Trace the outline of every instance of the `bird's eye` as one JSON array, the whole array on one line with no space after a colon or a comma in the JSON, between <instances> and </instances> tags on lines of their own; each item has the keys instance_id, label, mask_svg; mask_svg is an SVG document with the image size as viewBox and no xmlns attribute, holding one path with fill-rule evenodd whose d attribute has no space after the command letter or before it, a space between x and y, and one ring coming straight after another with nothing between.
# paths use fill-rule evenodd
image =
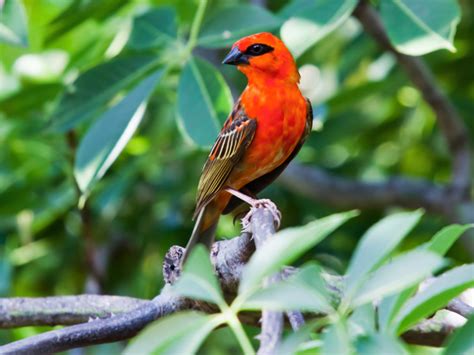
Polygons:
<instances>
[{"instance_id":1,"label":"bird's eye","mask_svg":"<svg viewBox=\"0 0 474 355\"><path fill-rule=\"evenodd\" d=\"M250 46L249 46L245 52L247 54L253 56L257 56L262 55L269 52L273 51L273 48L267 45L263 44L254 44Z\"/></svg>"}]
</instances>

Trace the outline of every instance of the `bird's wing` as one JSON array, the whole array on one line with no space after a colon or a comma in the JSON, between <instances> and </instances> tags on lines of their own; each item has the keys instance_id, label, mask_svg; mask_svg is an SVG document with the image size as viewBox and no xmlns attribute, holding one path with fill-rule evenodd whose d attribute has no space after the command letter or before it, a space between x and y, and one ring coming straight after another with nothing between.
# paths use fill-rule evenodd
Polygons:
<instances>
[{"instance_id":1,"label":"bird's wing","mask_svg":"<svg viewBox=\"0 0 474 355\"><path fill-rule=\"evenodd\" d=\"M197 200L195 215L220 191L225 184L234 167L240 160L253 139L256 130L257 124L256 120L252 119L247 116L243 107L238 102L233 111L225 123L214 144L209 155L202 172L198 187Z\"/></svg>"},{"instance_id":2,"label":"bird's wing","mask_svg":"<svg viewBox=\"0 0 474 355\"><path fill-rule=\"evenodd\" d=\"M279 166L273 170L249 183L242 189L246 192L255 195L269 185L278 177L297 154L304 143L306 139L310 133L312 129L313 117L313 113L311 104L309 100L310 99L306 99L307 105L306 124L305 129L298 143L288 158ZM223 212L223 214L229 213L237 207L243 202L234 196L233 195Z\"/></svg>"}]
</instances>

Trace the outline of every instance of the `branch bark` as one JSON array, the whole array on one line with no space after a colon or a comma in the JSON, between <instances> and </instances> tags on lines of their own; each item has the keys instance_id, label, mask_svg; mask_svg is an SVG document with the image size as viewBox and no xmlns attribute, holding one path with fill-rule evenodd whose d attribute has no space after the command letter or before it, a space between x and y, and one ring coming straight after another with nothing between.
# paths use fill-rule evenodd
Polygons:
<instances>
[{"instance_id":1,"label":"branch bark","mask_svg":"<svg viewBox=\"0 0 474 355\"><path fill-rule=\"evenodd\" d=\"M173 246L166 256L163 269L166 284L158 296L152 300L141 300L125 297L90 295L40 298L20 298L0 299L0 327L7 328L36 325L72 325L63 329L51 331L6 345L0 347L0 354L34 354L58 352L80 347L129 339L151 322L174 312L186 309L196 309L210 313L218 310L207 303L180 298L169 291L172 283L176 277L176 268L180 263L184 251L183 247ZM231 300L236 295L242 270L253 252L255 247L250 235L246 233L233 239L216 242L211 250L211 259L227 299ZM413 328L403 336L406 341L417 344L427 344L439 347L457 326L430 319ZM270 311L262 327L262 344L268 344L267 349L273 348L273 344L278 341L283 325L281 312L276 318ZM252 220L252 227L265 229L270 221L269 212L259 208ZM342 294L340 277L331 276L325 278L327 287L336 298ZM260 313L243 312L239 317L246 324L259 325ZM472 312L472 308L464 304L457 303L458 312ZM323 314L310 314L312 318L326 316Z\"/></svg>"}]
</instances>

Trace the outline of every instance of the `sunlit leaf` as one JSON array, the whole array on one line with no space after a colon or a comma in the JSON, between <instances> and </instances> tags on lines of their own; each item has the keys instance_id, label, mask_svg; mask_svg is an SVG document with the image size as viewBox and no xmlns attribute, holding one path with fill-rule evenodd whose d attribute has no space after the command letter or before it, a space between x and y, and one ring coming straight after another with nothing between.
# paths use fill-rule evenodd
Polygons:
<instances>
[{"instance_id":1,"label":"sunlit leaf","mask_svg":"<svg viewBox=\"0 0 474 355\"><path fill-rule=\"evenodd\" d=\"M280 14L283 18L287 19L280 29L281 37L292 53L297 57L342 24L351 14L357 4L357 0L321 0L317 1L311 0L293 0L287 6L283 8Z\"/></svg>"},{"instance_id":2,"label":"sunlit leaf","mask_svg":"<svg viewBox=\"0 0 474 355\"><path fill-rule=\"evenodd\" d=\"M194 143L200 146L209 146L213 144L218 134L223 123L231 111L233 102L231 93L222 76L214 66L203 60L193 57L186 65L181 75L178 90L178 117L183 133L187 136L191 138Z\"/></svg>"},{"instance_id":3,"label":"sunlit leaf","mask_svg":"<svg viewBox=\"0 0 474 355\"><path fill-rule=\"evenodd\" d=\"M225 303L220 287L212 266L210 262L210 258L208 250L203 245L197 245L192 252L185 264L183 272L173 288L175 292L185 297L212 302L219 305Z\"/></svg>"},{"instance_id":4,"label":"sunlit leaf","mask_svg":"<svg viewBox=\"0 0 474 355\"><path fill-rule=\"evenodd\" d=\"M394 355L403 355L408 353L404 348L402 344L398 339L394 337L389 337L388 335L375 333L368 336L357 339L356 346L357 352L358 354L371 355L387 354Z\"/></svg>"},{"instance_id":5,"label":"sunlit leaf","mask_svg":"<svg viewBox=\"0 0 474 355\"><path fill-rule=\"evenodd\" d=\"M412 286L419 283L445 264L441 256L425 251L419 251L415 250L401 255L395 258L390 262L377 269L361 286L355 294L351 302L354 307L377 300L394 293L402 291L408 287Z\"/></svg>"},{"instance_id":6,"label":"sunlit leaf","mask_svg":"<svg viewBox=\"0 0 474 355\"><path fill-rule=\"evenodd\" d=\"M452 354L461 355L470 355L474 353L474 316L471 316L463 327L459 329L451 336L443 353L445 355L454 355Z\"/></svg>"},{"instance_id":7,"label":"sunlit leaf","mask_svg":"<svg viewBox=\"0 0 474 355\"><path fill-rule=\"evenodd\" d=\"M286 229L277 233L264 243L254 254L244 269L239 289L240 294L246 293L257 287L261 282L265 276L272 274L284 265L292 262L305 252L314 246L345 222L357 214L353 211L336 214L314 221L304 226Z\"/></svg>"},{"instance_id":8,"label":"sunlit leaf","mask_svg":"<svg viewBox=\"0 0 474 355\"><path fill-rule=\"evenodd\" d=\"M468 264L451 269L435 279L428 287L409 300L400 311L394 322L394 329L396 329L398 334L402 333L418 322L418 321L431 314L443 307L452 299L468 288L474 287L474 264Z\"/></svg>"},{"instance_id":9,"label":"sunlit leaf","mask_svg":"<svg viewBox=\"0 0 474 355\"><path fill-rule=\"evenodd\" d=\"M13 45L27 47L28 45L28 30L26 14L21 1L19 0L4 0L0 2L0 42L1 42Z\"/></svg>"},{"instance_id":10,"label":"sunlit leaf","mask_svg":"<svg viewBox=\"0 0 474 355\"><path fill-rule=\"evenodd\" d=\"M299 310L327 314L334 311L328 299L327 293L324 285L321 286L320 277L317 273L321 271L318 267L310 266L302 269L295 275L287 280L276 283L262 289L256 291L246 299L245 303L240 308L243 310L257 310L261 309L280 310ZM314 278L317 282L312 282Z\"/></svg>"},{"instance_id":11,"label":"sunlit leaf","mask_svg":"<svg viewBox=\"0 0 474 355\"><path fill-rule=\"evenodd\" d=\"M128 42L127 47L138 50L154 48L159 48L171 42L176 41L177 37L177 33L176 12L174 8L170 7L159 7L155 8L152 8L134 19L132 31Z\"/></svg>"},{"instance_id":12,"label":"sunlit leaf","mask_svg":"<svg viewBox=\"0 0 474 355\"><path fill-rule=\"evenodd\" d=\"M426 0L380 0L380 10L382 19L390 39L398 51L410 55L422 55L440 49L447 49L451 51L455 51L453 40L456 28L460 18L460 11L459 6L456 0L431 0L427 2Z\"/></svg>"},{"instance_id":13,"label":"sunlit leaf","mask_svg":"<svg viewBox=\"0 0 474 355\"><path fill-rule=\"evenodd\" d=\"M468 229L472 227L472 225L452 225L444 228L434 235L432 239L427 243L423 245L418 249L426 250L437 254L443 257L445 254L460 236ZM390 323L396 315L402 306L416 291L417 287L415 286L407 289L398 295L394 295L386 298L382 301L378 308L378 313L379 325L382 330L387 329Z\"/></svg>"},{"instance_id":14,"label":"sunlit leaf","mask_svg":"<svg viewBox=\"0 0 474 355\"><path fill-rule=\"evenodd\" d=\"M190 311L174 314L157 321L144 329L138 336L133 339L124 351L124 353L129 355L158 353L159 354L192 354L196 352L203 341L212 330L222 322L220 317L213 315L208 315Z\"/></svg>"},{"instance_id":15,"label":"sunlit leaf","mask_svg":"<svg viewBox=\"0 0 474 355\"><path fill-rule=\"evenodd\" d=\"M347 273L347 288L346 293L349 298L355 291L372 270L382 263L401 241L417 223L422 215L422 211L415 211L413 212L404 212L391 215L378 222L369 229L364 235L358 245L351 260Z\"/></svg>"},{"instance_id":16,"label":"sunlit leaf","mask_svg":"<svg viewBox=\"0 0 474 355\"><path fill-rule=\"evenodd\" d=\"M328 327L323 335L322 355L332 355L336 354L341 355L349 355L354 353L351 343L350 337L347 330L347 326L341 319Z\"/></svg>"},{"instance_id":17,"label":"sunlit leaf","mask_svg":"<svg viewBox=\"0 0 474 355\"><path fill-rule=\"evenodd\" d=\"M158 81L162 76L163 72L159 70L146 78L132 90L128 94L123 100L103 114L92 126L81 141L77 151L74 170L74 174L79 187L83 194L87 194L95 182L101 178L116 159L134 133L142 119L145 109L145 102L155 87Z\"/></svg>"},{"instance_id":18,"label":"sunlit leaf","mask_svg":"<svg viewBox=\"0 0 474 355\"><path fill-rule=\"evenodd\" d=\"M270 12L261 7L245 4L239 4L222 8L212 14L204 24L200 32L198 44L207 47L223 47L228 46L244 36L260 32L271 31L275 29L281 25L282 21Z\"/></svg>"},{"instance_id":19,"label":"sunlit leaf","mask_svg":"<svg viewBox=\"0 0 474 355\"><path fill-rule=\"evenodd\" d=\"M158 64L156 56L148 56L136 55L138 56L120 57L116 58L92 68L80 75L72 85L71 89L64 94L52 115L51 122L52 128L60 130L69 130L86 119L90 118L104 109L105 104L108 102L120 92L128 87Z\"/></svg>"}]
</instances>

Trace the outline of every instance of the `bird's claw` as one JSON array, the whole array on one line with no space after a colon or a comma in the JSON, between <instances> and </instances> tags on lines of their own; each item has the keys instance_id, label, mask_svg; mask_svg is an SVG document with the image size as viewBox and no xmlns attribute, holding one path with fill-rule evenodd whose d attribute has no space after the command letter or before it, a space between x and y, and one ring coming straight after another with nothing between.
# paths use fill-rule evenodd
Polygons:
<instances>
[{"instance_id":1,"label":"bird's claw","mask_svg":"<svg viewBox=\"0 0 474 355\"><path fill-rule=\"evenodd\" d=\"M250 233L251 231L251 219L254 212L259 208L264 208L268 210L272 214L274 221L276 230L280 227L281 221L282 216L276 205L269 199L258 199L260 200L255 200L252 204L250 211L243 217L241 221L242 225L242 231Z\"/></svg>"}]
</instances>

